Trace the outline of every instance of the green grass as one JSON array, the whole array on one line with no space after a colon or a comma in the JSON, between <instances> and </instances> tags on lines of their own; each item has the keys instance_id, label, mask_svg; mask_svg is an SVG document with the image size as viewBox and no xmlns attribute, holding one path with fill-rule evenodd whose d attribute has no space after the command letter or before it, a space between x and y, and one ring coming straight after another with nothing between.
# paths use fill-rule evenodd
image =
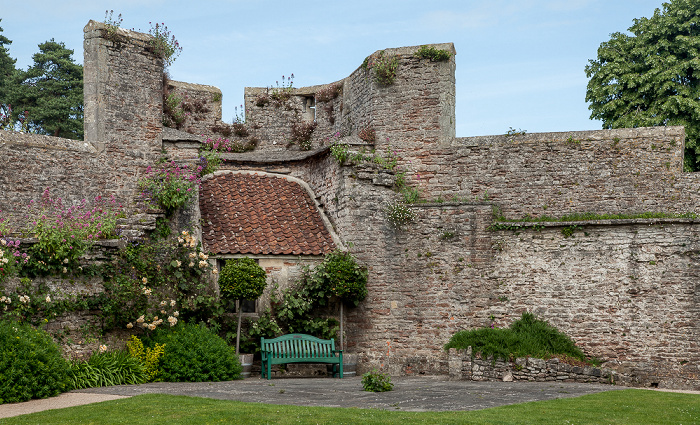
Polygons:
<instances>
[{"instance_id":1,"label":"green grass","mask_svg":"<svg viewBox=\"0 0 700 425\"><path fill-rule=\"evenodd\" d=\"M438 423L475 424L644 424L688 424L700 422L700 396L696 395L630 389L618 391L612 391L579 397L521 404L467 412L407 412L372 409L310 407L275 405L229 401L190 397L152 394L88 405L49 411L0 420L0 424L169 424L219 424L224 423L247 424L343 424L393 424Z\"/></svg>"}]
</instances>

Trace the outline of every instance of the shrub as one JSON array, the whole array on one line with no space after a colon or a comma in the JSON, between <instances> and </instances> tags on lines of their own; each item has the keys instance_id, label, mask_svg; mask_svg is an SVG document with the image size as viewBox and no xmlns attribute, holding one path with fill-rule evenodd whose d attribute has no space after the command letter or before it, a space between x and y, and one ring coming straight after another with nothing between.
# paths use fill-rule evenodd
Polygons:
<instances>
[{"instance_id":1,"label":"shrub","mask_svg":"<svg viewBox=\"0 0 700 425\"><path fill-rule=\"evenodd\" d=\"M220 274L219 283L222 295L230 301L237 300L254 300L261 296L267 284L265 270L260 267L255 260L246 257L238 259L229 260L223 268ZM240 340L240 334L242 315L242 309L239 304L238 314L236 354L239 354Z\"/></svg>"},{"instance_id":2,"label":"shrub","mask_svg":"<svg viewBox=\"0 0 700 425\"><path fill-rule=\"evenodd\" d=\"M331 84L315 93L315 98L317 102L328 102L338 97L342 93L343 87L343 82L336 82L338 83Z\"/></svg>"},{"instance_id":3,"label":"shrub","mask_svg":"<svg viewBox=\"0 0 700 425\"><path fill-rule=\"evenodd\" d=\"M0 404L7 403L23 402L34 398L44 398L54 396L68 389L68 364L61 356L59 348L45 331L35 329L29 325L8 321L0 321Z\"/></svg>"},{"instance_id":4,"label":"shrub","mask_svg":"<svg viewBox=\"0 0 700 425\"><path fill-rule=\"evenodd\" d=\"M223 381L239 379L242 368L239 361L232 348L228 346L224 340L203 325L190 324L182 323L171 330L161 329L145 344L152 347L156 344L165 344L165 351L160 360L161 380L168 382L190 382Z\"/></svg>"},{"instance_id":5,"label":"shrub","mask_svg":"<svg viewBox=\"0 0 700 425\"><path fill-rule=\"evenodd\" d=\"M236 122L232 124L234 134L239 137L247 137L249 134L249 132L245 124L246 123Z\"/></svg>"},{"instance_id":6,"label":"shrub","mask_svg":"<svg viewBox=\"0 0 700 425\"><path fill-rule=\"evenodd\" d=\"M163 109L163 125L167 127L173 127L177 129L180 129L186 118L186 113L183 108L183 99L177 95L172 93L164 94Z\"/></svg>"},{"instance_id":7,"label":"shrub","mask_svg":"<svg viewBox=\"0 0 700 425\"><path fill-rule=\"evenodd\" d=\"M128 352L121 350L116 351L102 352L96 352L86 361L76 361L71 364L69 370L70 388L75 389L92 388L97 387L119 385L133 385L143 383L147 381L147 375L144 366L138 358L131 356Z\"/></svg>"},{"instance_id":8,"label":"shrub","mask_svg":"<svg viewBox=\"0 0 700 425\"><path fill-rule=\"evenodd\" d=\"M422 59L428 59L432 62L436 62L445 61L449 60L452 56L450 52L441 49L437 49L434 47L422 46L416 51L415 56Z\"/></svg>"},{"instance_id":9,"label":"shrub","mask_svg":"<svg viewBox=\"0 0 700 425\"><path fill-rule=\"evenodd\" d=\"M195 199L196 189L200 185L199 174L202 171L201 166L194 170L184 167L180 167L173 161L168 163L163 163L154 168L150 166L146 169L145 177L138 181L139 188L142 190L144 196L149 197L157 201L160 206L170 215L177 209L187 204Z\"/></svg>"},{"instance_id":10,"label":"shrub","mask_svg":"<svg viewBox=\"0 0 700 425\"><path fill-rule=\"evenodd\" d=\"M200 174L203 176L217 171L220 166L222 162L221 156L218 151L214 150L210 150L202 149L200 152L200 164L202 168Z\"/></svg>"},{"instance_id":11,"label":"shrub","mask_svg":"<svg viewBox=\"0 0 700 425\"><path fill-rule=\"evenodd\" d=\"M136 336L132 335L130 340L127 342L127 346L130 356L138 360L142 366L145 374L145 380L148 382L157 381L161 372L159 366L161 358L165 351L165 345L156 343L151 347L144 348L142 341Z\"/></svg>"},{"instance_id":12,"label":"shrub","mask_svg":"<svg viewBox=\"0 0 700 425\"><path fill-rule=\"evenodd\" d=\"M391 391L393 388L393 384L391 383L391 379L389 375L380 373L376 369L363 375L362 379L362 383L364 391L376 392L380 392Z\"/></svg>"},{"instance_id":13,"label":"shrub","mask_svg":"<svg viewBox=\"0 0 700 425\"><path fill-rule=\"evenodd\" d=\"M124 215L121 205L118 205L114 198L107 199L97 196L91 203L84 199L77 205L65 206L61 198L51 198L48 188L43 192L41 202L30 202L28 209L28 217L30 221L29 233L34 235L39 240L30 250L32 260L27 269L29 275L45 275L51 273L62 274L79 266L79 259L90 247L95 240L116 237L116 223L118 218Z\"/></svg>"},{"instance_id":14,"label":"shrub","mask_svg":"<svg viewBox=\"0 0 700 425\"><path fill-rule=\"evenodd\" d=\"M539 358L546 358L558 355L563 355L583 361L590 361L568 336L562 333L544 321L536 319L532 313L523 313L522 318L513 323L509 329L487 328L460 331L455 334L445 346L445 351L450 348L465 349L471 345L474 354L481 353L483 357L492 355L496 358L509 359L515 357L524 357L529 356Z\"/></svg>"},{"instance_id":15,"label":"shrub","mask_svg":"<svg viewBox=\"0 0 700 425\"><path fill-rule=\"evenodd\" d=\"M10 277L12 277L16 275L23 264L27 263L28 257L25 253L21 253L19 250L20 241L18 239L14 240L8 237L0 237L0 286Z\"/></svg>"},{"instance_id":16,"label":"shrub","mask_svg":"<svg viewBox=\"0 0 700 425\"><path fill-rule=\"evenodd\" d=\"M330 147L331 154L336 161L342 166L349 157L349 145L340 143L333 143Z\"/></svg>"},{"instance_id":17,"label":"shrub","mask_svg":"<svg viewBox=\"0 0 700 425\"><path fill-rule=\"evenodd\" d=\"M220 272L219 283L222 295L230 300L256 299L261 295L265 288L266 284L266 275L265 270L260 267L255 260L247 257L236 259L228 260Z\"/></svg>"},{"instance_id":18,"label":"shrub","mask_svg":"<svg viewBox=\"0 0 700 425\"><path fill-rule=\"evenodd\" d=\"M396 72L398 68L398 58L396 55L388 56L384 56L384 52L382 51L372 66L375 72L375 80L382 85L391 85L395 82L396 76Z\"/></svg>"},{"instance_id":19,"label":"shrub","mask_svg":"<svg viewBox=\"0 0 700 425\"><path fill-rule=\"evenodd\" d=\"M358 133L358 137L362 140L367 143L374 143L376 140L376 131L371 127L365 127Z\"/></svg>"},{"instance_id":20,"label":"shrub","mask_svg":"<svg viewBox=\"0 0 700 425\"><path fill-rule=\"evenodd\" d=\"M291 125L291 139L289 145L297 144L303 150L311 150L311 138L314 131L317 125L316 122L305 122L296 122Z\"/></svg>"}]
</instances>

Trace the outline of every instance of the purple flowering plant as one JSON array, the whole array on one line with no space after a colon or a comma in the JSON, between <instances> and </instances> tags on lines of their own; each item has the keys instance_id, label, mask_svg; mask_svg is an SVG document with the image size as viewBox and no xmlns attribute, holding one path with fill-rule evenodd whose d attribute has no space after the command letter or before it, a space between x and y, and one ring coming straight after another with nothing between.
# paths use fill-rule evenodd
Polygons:
<instances>
[{"instance_id":1,"label":"purple flowering plant","mask_svg":"<svg viewBox=\"0 0 700 425\"><path fill-rule=\"evenodd\" d=\"M201 172L206 169L206 163L201 163L193 167L183 166L178 165L175 161L162 163L154 167L149 166L144 177L140 180L138 184L144 198L149 198L154 201L165 210L168 215L172 214L175 210L191 202L196 198L197 189L201 183Z\"/></svg>"},{"instance_id":2,"label":"purple flowering plant","mask_svg":"<svg viewBox=\"0 0 700 425\"><path fill-rule=\"evenodd\" d=\"M8 278L16 275L22 265L27 263L30 257L25 253L20 252L19 248L20 242L18 239L14 239L7 236L0 237L0 285Z\"/></svg>"},{"instance_id":3,"label":"purple flowering plant","mask_svg":"<svg viewBox=\"0 0 700 425\"><path fill-rule=\"evenodd\" d=\"M149 33L152 37L150 41L150 47L154 54L162 58L164 62L164 67L167 68L172 64L181 53L182 49L175 37L170 31L164 23L156 23L148 22L151 26Z\"/></svg>"},{"instance_id":4,"label":"purple flowering plant","mask_svg":"<svg viewBox=\"0 0 700 425\"><path fill-rule=\"evenodd\" d=\"M29 224L27 233L37 239L36 244L29 250L33 260L31 266L36 267L35 274L47 274L52 272L65 273L79 266L78 260L96 240L114 238L116 234L117 219L125 216L123 208L114 197L106 198L98 196L89 201L85 199L73 204L66 204L62 198L52 198L48 187L43 193L40 202L30 201L27 211L26 220Z\"/></svg>"}]
</instances>

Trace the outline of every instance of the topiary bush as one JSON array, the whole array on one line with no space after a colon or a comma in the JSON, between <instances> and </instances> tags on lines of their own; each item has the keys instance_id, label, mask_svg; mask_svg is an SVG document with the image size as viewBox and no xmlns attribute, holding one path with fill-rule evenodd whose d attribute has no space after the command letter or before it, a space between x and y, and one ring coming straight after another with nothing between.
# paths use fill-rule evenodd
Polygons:
<instances>
[{"instance_id":1,"label":"topiary bush","mask_svg":"<svg viewBox=\"0 0 700 425\"><path fill-rule=\"evenodd\" d=\"M232 348L227 345L225 341L204 325L188 324L181 321L176 327L169 329L161 329L145 342L146 346L153 347L157 344L165 344L165 351L160 360L160 380L168 382L191 382L224 381L239 379L242 368L239 360Z\"/></svg>"},{"instance_id":2,"label":"topiary bush","mask_svg":"<svg viewBox=\"0 0 700 425\"><path fill-rule=\"evenodd\" d=\"M219 273L219 285L222 296L229 300L256 299L262 294L266 286L266 275L265 270L260 267L255 260L245 257L226 261L225 265Z\"/></svg>"},{"instance_id":3,"label":"topiary bush","mask_svg":"<svg viewBox=\"0 0 700 425\"><path fill-rule=\"evenodd\" d=\"M256 261L247 257L237 259L228 260L219 275L219 284L221 293L224 299L231 301L238 300L255 300L261 296L267 284L265 270L260 267ZM238 308L238 314L236 352L238 355L240 346L241 332L242 308Z\"/></svg>"},{"instance_id":4,"label":"topiary bush","mask_svg":"<svg viewBox=\"0 0 700 425\"><path fill-rule=\"evenodd\" d=\"M57 395L68 389L68 362L62 358L59 348L45 331L36 329L29 325L10 321L0 321L0 404L21 402L36 398L45 398Z\"/></svg>"},{"instance_id":5,"label":"topiary bush","mask_svg":"<svg viewBox=\"0 0 700 425\"><path fill-rule=\"evenodd\" d=\"M336 250L326 255L323 263L316 269L316 273L320 273L326 286L330 292L346 302L351 303L357 306L360 301L364 300L368 293L366 286L368 277L368 273L367 269L358 265L354 257L348 252Z\"/></svg>"}]
</instances>

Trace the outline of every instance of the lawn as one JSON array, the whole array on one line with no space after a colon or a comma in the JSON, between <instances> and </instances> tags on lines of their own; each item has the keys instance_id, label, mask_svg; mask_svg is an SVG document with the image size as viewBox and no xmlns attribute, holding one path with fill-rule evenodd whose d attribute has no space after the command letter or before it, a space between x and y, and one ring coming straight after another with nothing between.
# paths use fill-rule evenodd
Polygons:
<instances>
[{"instance_id":1,"label":"lawn","mask_svg":"<svg viewBox=\"0 0 700 425\"><path fill-rule=\"evenodd\" d=\"M48 411L0 420L0 424L169 424L297 424L391 424L436 423L481 424L687 424L700 423L700 395L669 393L630 389L619 391L611 391L578 397L506 406L476 411L456 412L409 412L361 409L289 406L239 402L190 397L153 394L57 410Z\"/></svg>"}]
</instances>

